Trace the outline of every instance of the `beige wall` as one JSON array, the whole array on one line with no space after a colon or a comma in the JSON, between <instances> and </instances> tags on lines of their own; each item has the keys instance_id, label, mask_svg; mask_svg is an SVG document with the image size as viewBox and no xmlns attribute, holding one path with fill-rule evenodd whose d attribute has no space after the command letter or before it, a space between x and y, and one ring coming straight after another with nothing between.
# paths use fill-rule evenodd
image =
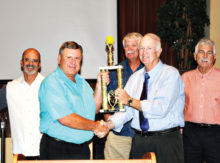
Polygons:
<instances>
[{"instance_id":1,"label":"beige wall","mask_svg":"<svg viewBox=\"0 0 220 163\"><path fill-rule=\"evenodd\" d=\"M212 39L215 43L216 44L217 58L215 65L215 67L220 68L220 20L219 15L220 17L220 11L219 7L220 5L220 1L218 0L210 0L210 39Z\"/></svg>"},{"instance_id":2,"label":"beige wall","mask_svg":"<svg viewBox=\"0 0 220 163\"><path fill-rule=\"evenodd\" d=\"M12 163L13 159L12 148L12 142L11 138L5 138L5 163ZM1 144L1 138L0 140L0 146ZM1 161L1 157L0 159Z\"/></svg>"}]
</instances>

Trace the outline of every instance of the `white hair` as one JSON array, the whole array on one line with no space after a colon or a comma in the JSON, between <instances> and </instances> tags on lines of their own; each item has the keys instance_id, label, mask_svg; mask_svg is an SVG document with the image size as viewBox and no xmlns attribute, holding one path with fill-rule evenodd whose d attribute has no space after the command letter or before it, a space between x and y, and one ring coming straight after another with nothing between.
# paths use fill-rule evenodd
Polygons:
<instances>
[{"instance_id":1,"label":"white hair","mask_svg":"<svg viewBox=\"0 0 220 163\"><path fill-rule=\"evenodd\" d=\"M195 54L198 54L198 47L201 45L209 45L213 47L213 53L215 56L216 52L216 48L215 44L212 40L208 39L201 39L197 44L195 47Z\"/></svg>"},{"instance_id":2,"label":"white hair","mask_svg":"<svg viewBox=\"0 0 220 163\"><path fill-rule=\"evenodd\" d=\"M161 41L160 37L153 33L148 33L143 36L145 37L149 37L157 42L156 51L159 51L161 48Z\"/></svg>"}]
</instances>

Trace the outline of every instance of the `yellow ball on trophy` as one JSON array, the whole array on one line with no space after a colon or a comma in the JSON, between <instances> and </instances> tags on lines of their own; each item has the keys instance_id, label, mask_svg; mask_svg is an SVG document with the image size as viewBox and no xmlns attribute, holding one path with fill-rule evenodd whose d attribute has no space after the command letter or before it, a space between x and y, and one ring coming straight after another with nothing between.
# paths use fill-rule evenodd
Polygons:
<instances>
[{"instance_id":1,"label":"yellow ball on trophy","mask_svg":"<svg viewBox=\"0 0 220 163\"><path fill-rule=\"evenodd\" d=\"M112 36L108 36L106 39L106 44L109 44L110 45L114 43L114 38Z\"/></svg>"}]
</instances>

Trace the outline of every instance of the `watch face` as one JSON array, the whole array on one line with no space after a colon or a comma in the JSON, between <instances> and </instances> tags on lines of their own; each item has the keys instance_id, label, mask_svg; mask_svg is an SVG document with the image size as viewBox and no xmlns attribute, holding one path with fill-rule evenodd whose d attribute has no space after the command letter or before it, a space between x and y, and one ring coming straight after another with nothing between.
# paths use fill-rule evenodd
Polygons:
<instances>
[{"instance_id":1,"label":"watch face","mask_svg":"<svg viewBox=\"0 0 220 163\"><path fill-rule=\"evenodd\" d=\"M130 105L133 101L133 99L131 97L128 101L128 106L130 106Z\"/></svg>"}]
</instances>

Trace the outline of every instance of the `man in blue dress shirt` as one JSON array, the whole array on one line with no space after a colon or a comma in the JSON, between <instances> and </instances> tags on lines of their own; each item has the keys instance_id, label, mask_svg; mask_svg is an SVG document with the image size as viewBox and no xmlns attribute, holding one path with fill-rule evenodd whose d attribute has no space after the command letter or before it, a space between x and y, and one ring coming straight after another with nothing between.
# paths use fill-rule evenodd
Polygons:
<instances>
[{"instance_id":1,"label":"man in blue dress shirt","mask_svg":"<svg viewBox=\"0 0 220 163\"><path fill-rule=\"evenodd\" d=\"M120 132L116 132L114 131L110 132L107 138L104 151L105 157L105 159L129 159L130 153L131 148L132 138L134 135L134 133L130 126L130 122L127 122L124 126L122 130ZM122 62L118 64L123 66L123 70L122 75L123 86L125 86L130 76L135 72L142 68L143 68L143 64L140 61L139 54L138 45L143 36L141 34L135 32L129 33L123 38L123 46L125 51L125 55L126 59ZM118 86L117 79L117 72L115 71L111 71L109 77L110 75L110 83L108 86L108 90L116 90Z\"/></svg>"},{"instance_id":2,"label":"man in blue dress shirt","mask_svg":"<svg viewBox=\"0 0 220 163\"><path fill-rule=\"evenodd\" d=\"M146 152L154 152L156 155L158 163L184 163L182 137L179 128L184 126L183 112L185 99L184 92L184 85L178 70L173 67L163 64L159 58L162 51L160 38L156 35L148 32L143 38L140 43L139 47L140 59L145 67L132 75L129 79L124 89L117 89L115 92L116 98L120 100L126 106L126 112L120 112L111 116L107 124L110 129L114 128L114 130L119 132L122 128L124 123L132 119L131 127L135 129L135 135L132 144L132 157L137 159L142 157ZM149 77L148 82L147 99L140 100L143 88L145 73L148 73ZM142 131L140 125L139 116L141 110L145 119L147 118L149 127L148 131Z\"/></svg>"},{"instance_id":3,"label":"man in blue dress shirt","mask_svg":"<svg viewBox=\"0 0 220 163\"><path fill-rule=\"evenodd\" d=\"M40 130L43 134L40 146L40 159L43 160L88 159L90 158L90 152L88 142L93 137L94 133L100 137L104 136L104 133L108 132L107 126L98 121L94 121L96 112L98 112L102 102L101 99L101 74L104 81L105 80L109 84L109 78L108 73L100 74L98 76L96 87L94 92L87 82L78 74L82 61L82 47L78 44L72 41L68 41L61 46L58 57L58 65L57 69L47 76L40 86L39 94L40 106Z\"/></svg>"}]
</instances>

